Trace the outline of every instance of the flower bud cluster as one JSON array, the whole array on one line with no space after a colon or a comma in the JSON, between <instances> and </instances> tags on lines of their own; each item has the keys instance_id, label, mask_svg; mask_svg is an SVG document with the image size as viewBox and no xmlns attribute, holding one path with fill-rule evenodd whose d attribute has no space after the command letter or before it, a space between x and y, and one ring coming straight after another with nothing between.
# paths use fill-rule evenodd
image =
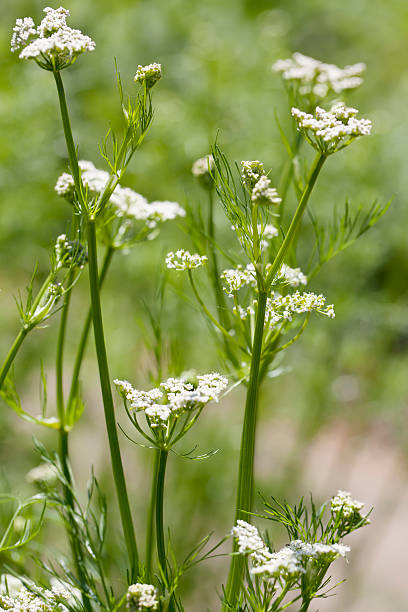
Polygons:
<instances>
[{"instance_id":1,"label":"flower bud cluster","mask_svg":"<svg viewBox=\"0 0 408 612\"><path fill-rule=\"evenodd\" d=\"M141 612L149 610L157 610L159 603L157 591L153 585L148 584L136 583L128 587L126 599L126 608L131 612Z\"/></svg>"},{"instance_id":2,"label":"flower bud cluster","mask_svg":"<svg viewBox=\"0 0 408 612\"><path fill-rule=\"evenodd\" d=\"M42 67L49 70L60 70L72 64L81 53L88 51L94 51L95 43L90 37L85 35L79 30L70 28L65 22L70 13L62 7L55 9L46 6L44 10L45 16L37 28L31 18L17 19L11 41L11 51L19 52L20 59L33 59Z\"/></svg>"},{"instance_id":3,"label":"flower bud cluster","mask_svg":"<svg viewBox=\"0 0 408 612\"><path fill-rule=\"evenodd\" d=\"M147 90L148 89L152 88L160 79L162 75L161 64L155 62L151 64L144 66L139 65L136 73L134 79L134 81L146 86Z\"/></svg>"},{"instance_id":4,"label":"flower bud cluster","mask_svg":"<svg viewBox=\"0 0 408 612\"><path fill-rule=\"evenodd\" d=\"M57 471L54 466L48 463L42 463L34 468L33 468L27 473L26 478L27 482L40 485L45 484L52 486L56 484L58 477Z\"/></svg>"},{"instance_id":5,"label":"flower bud cluster","mask_svg":"<svg viewBox=\"0 0 408 612\"><path fill-rule=\"evenodd\" d=\"M211 154L196 160L193 164L192 169L192 173L200 182L202 186L207 189L211 189L213 186L213 180L211 174L214 169L215 165L214 159Z\"/></svg>"},{"instance_id":6,"label":"flower bud cluster","mask_svg":"<svg viewBox=\"0 0 408 612\"><path fill-rule=\"evenodd\" d=\"M345 91L353 90L361 85L363 81L362 76L366 68L365 63L359 63L347 66L343 69L333 64L327 64L304 55L300 53L294 53L291 58L285 59L280 59L271 67L274 71L280 73L284 80L296 88L300 95L305 96L309 96L313 95L316 98L324 98L330 95L334 94L338 95Z\"/></svg>"},{"instance_id":7,"label":"flower bud cluster","mask_svg":"<svg viewBox=\"0 0 408 612\"><path fill-rule=\"evenodd\" d=\"M342 524L343 527L352 526L361 522L366 525L370 523L370 520L362 515L361 511L364 506L364 503L352 498L350 492L339 490L336 495L331 500L331 512L334 519Z\"/></svg>"},{"instance_id":8,"label":"flower bud cluster","mask_svg":"<svg viewBox=\"0 0 408 612\"><path fill-rule=\"evenodd\" d=\"M159 387L147 391L135 390L129 382L117 379L113 381L121 396L128 402L131 409L137 412L143 411L147 418L151 427L168 429L170 418L178 418L183 414L200 410L211 401L218 402L220 395L228 387L228 379L218 373L213 373L197 376L195 384L182 378L170 378L161 383Z\"/></svg>"},{"instance_id":9,"label":"flower bud cluster","mask_svg":"<svg viewBox=\"0 0 408 612\"><path fill-rule=\"evenodd\" d=\"M332 107L330 111L326 111L320 107L316 107L315 116L293 107L291 113L295 120L299 131L303 132L311 144L318 150L327 154L333 153L347 145L357 138L371 133L372 124L370 120L364 119L357 119L358 110L353 108L347 107L341 103Z\"/></svg>"},{"instance_id":10,"label":"flower bud cluster","mask_svg":"<svg viewBox=\"0 0 408 612\"><path fill-rule=\"evenodd\" d=\"M169 252L166 257L165 262L168 269L174 269L180 271L191 270L197 268L206 264L208 260L208 256L201 256L197 253L193 254L185 250L181 249L175 252Z\"/></svg>"},{"instance_id":11,"label":"flower bud cluster","mask_svg":"<svg viewBox=\"0 0 408 612\"><path fill-rule=\"evenodd\" d=\"M62 268L76 268L83 269L88 259L87 252L84 246L78 241L69 241L64 233L57 238L55 246L55 257L57 269Z\"/></svg>"},{"instance_id":12,"label":"flower bud cluster","mask_svg":"<svg viewBox=\"0 0 408 612\"><path fill-rule=\"evenodd\" d=\"M264 174L264 168L263 163L258 160L254 160L252 161L241 161L242 171L242 179L247 188L251 190L255 187L256 184L259 180Z\"/></svg>"}]
</instances>

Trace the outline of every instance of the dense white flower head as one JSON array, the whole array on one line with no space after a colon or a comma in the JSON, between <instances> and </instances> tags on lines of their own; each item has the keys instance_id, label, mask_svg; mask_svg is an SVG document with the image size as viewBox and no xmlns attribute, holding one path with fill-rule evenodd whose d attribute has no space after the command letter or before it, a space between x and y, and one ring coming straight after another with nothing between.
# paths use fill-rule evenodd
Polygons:
<instances>
[{"instance_id":1,"label":"dense white flower head","mask_svg":"<svg viewBox=\"0 0 408 612\"><path fill-rule=\"evenodd\" d=\"M70 28L65 22L70 13L61 6L57 10L47 6L44 10L45 16L37 28L31 18L17 19L11 41L11 50L19 53L20 59L34 59L42 67L49 70L55 69L60 70L70 65L81 53L95 50L95 43L90 37L85 35L79 30Z\"/></svg>"},{"instance_id":2,"label":"dense white flower head","mask_svg":"<svg viewBox=\"0 0 408 612\"><path fill-rule=\"evenodd\" d=\"M253 565L256 566L262 565L271 560L272 554L263 541L256 527L243 520L238 520L236 526L233 527L231 531L232 536L236 539L238 547L238 552L243 555L249 555Z\"/></svg>"},{"instance_id":3,"label":"dense white flower head","mask_svg":"<svg viewBox=\"0 0 408 612\"><path fill-rule=\"evenodd\" d=\"M285 547L270 556L273 557L266 563L254 567L250 570L251 574L261 576L265 581L283 578L285 581L299 577L305 570L299 557L290 547Z\"/></svg>"},{"instance_id":4,"label":"dense white flower head","mask_svg":"<svg viewBox=\"0 0 408 612\"><path fill-rule=\"evenodd\" d=\"M185 211L177 202L165 201L154 201L149 203L145 197L129 188L116 185L109 201L115 212L115 216L135 221L145 222L146 226L151 229L155 228L159 223L185 216ZM103 170L97 169L92 162L85 160L80 160L78 164L81 171L81 179L84 186L92 197L96 197L103 192L110 179L109 173ZM72 175L63 172L58 179L54 189L60 195L72 202L75 192L75 187Z\"/></svg>"},{"instance_id":5,"label":"dense white flower head","mask_svg":"<svg viewBox=\"0 0 408 612\"><path fill-rule=\"evenodd\" d=\"M319 563L330 563L339 557L345 557L350 552L351 548L340 543L328 544L319 542L311 543L304 542L301 540L295 540L290 543L289 548L300 558L308 558L316 560Z\"/></svg>"},{"instance_id":6,"label":"dense white flower head","mask_svg":"<svg viewBox=\"0 0 408 612\"><path fill-rule=\"evenodd\" d=\"M52 589L43 589L33 584L33 588L37 593L31 592L24 585L19 589L14 590L7 595L0 594L0 610L11 610L15 612L53 612L57 610L68 610L64 603L72 603L71 599L72 593L60 584L52 586Z\"/></svg>"},{"instance_id":7,"label":"dense white flower head","mask_svg":"<svg viewBox=\"0 0 408 612\"><path fill-rule=\"evenodd\" d=\"M264 176L264 168L263 163L258 160L254 160L250 161L241 161L242 173L242 179L245 185L251 190L252 190L263 174Z\"/></svg>"},{"instance_id":8,"label":"dense white flower head","mask_svg":"<svg viewBox=\"0 0 408 612\"><path fill-rule=\"evenodd\" d=\"M274 71L281 73L283 79L291 85L295 86L300 94L304 96L308 96L312 95L316 98L324 98L329 95L334 94L340 94L344 91L352 90L360 86L363 82L362 75L366 68L365 63L359 63L347 66L343 69L333 64L327 64L299 53L294 53L291 58L278 60L272 67Z\"/></svg>"},{"instance_id":9,"label":"dense white flower head","mask_svg":"<svg viewBox=\"0 0 408 612\"><path fill-rule=\"evenodd\" d=\"M290 286L294 287L298 287L301 285L307 285L307 278L299 267L297 268L290 268L287 264L283 264L280 271L280 275Z\"/></svg>"},{"instance_id":10,"label":"dense white flower head","mask_svg":"<svg viewBox=\"0 0 408 612\"><path fill-rule=\"evenodd\" d=\"M183 249L181 249L175 252L169 252L166 257L165 261L167 268L174 269L179 271L190 270L194 269L206 264L208 260L208 256L201 256L198 254L191 254L190 252Z\"/></svg>"},{"instance_id":11,"label":"dense white flower head","mask_svg":"<svg viewBox=\"0 0 408 612\"><path fill-rule=\"evenodd\" d=\"M43 484L54 485L57 481L57 472L55 468L50 464L46 463L42 463L36 467L31 469L26 475L26 479L28 483Z\"/></svg>"},{"instance_id":12,"label":"dense white flower head","mask_svg":"<svg viewBox=\"0 0 408 612\"><path fill-rule=\"evenodd\" d=\"M159 603L157 589L152 585L148 584L136 583L128 587L126 599L126 609L132 612L141 612L151 610L157 610Z\"/></svg>"},{"instance_id":13,"label":"dense white flower head","mask_svg":"<svg viewBox=\"0 0 408 612\"><path fill-rule=\"evenodd\" d=\"M138 412L143 411L148 418L151 428L168 428L170 418L178 418L184 413L202 409L207 404L212 401L218 402L221 395L228 385L228 379L217 372L196 376L194 383L182 378L170 378L162 382L159 387L146 391L134 389L128 381L115 379L114 382L120 395L128 402L131 409Z\"/></svg>"},{"instance_id":14,"label":"dense white flower head","mask_svg":"<svg viewBox=\"0 0 408 612\"><path fill-rule=\"evenodd\" d=\"M347 491L339 490L336 495L331 500L331 512L334 517L340 517L346 521L351 521L358 522L363 519L361 511L364 506L364 503L352 498L351 494ZM364 519L366 524L370 523L369 519Z\"/></svg>"},{"instance_id":15,"label":"dense white flower head","mask_svg":"<svg viewBox=\"0 0 408 612\"><path fill-rule=\"evenodd\" d=\"M139 65L136 74L135 73L134 81L146 86L148 89L154 86L156 82L160 79L162 75L161 64L155 62L146 66Z\"/></svg>"},{"instance_id":16,"label":"dense white flower head","mask_svg":"<svg viewBox=\"0 0 408 612\"><path fill-rule=\"evenodd\" d=\"M228 269L224 270L220 276L221 279L224 283L223 289L229 297L233 297L236 292L243 287L246 286L256 287L256 277L254 265L250 263L244 269L241 265L236 268Z\"/></svg>"},{"instance_id":17,"label":"dense white flower head","mask_svg":"<svg viewBox=\"0 0 408 612\"><path fill-rule=\"evenodd\" d=\"M252 189L251 200L253 204L264 205L279 204L281 200L276 189L271 187L270 188L271 182L266 175L260 176L260 178Z\"/></svg>"},{"instance_id":18,"label":"dense white flower head","mask_svg":"<svg viewBox=\"0 0 408 612\"><path fill-rule=\"evenodd\" d=\"M333 106L330 111L326 111L320 107L316 107L315 115L304 112L294 107L291 109L291 113L297 125L298 130L302 131L311 144L317 149L328 154L337 151L351 143L354 139L371 133L372 124L370 120L364 119L357 119L358 110L340 103Z\"/></svg>"}]
</instances>

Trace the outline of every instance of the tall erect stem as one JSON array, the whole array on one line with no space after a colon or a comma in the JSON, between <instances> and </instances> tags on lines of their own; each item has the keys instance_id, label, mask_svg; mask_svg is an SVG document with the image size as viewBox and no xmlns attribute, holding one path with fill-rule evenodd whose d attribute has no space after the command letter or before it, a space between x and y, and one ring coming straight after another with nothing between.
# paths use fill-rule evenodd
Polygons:
<instances>
[{"instance_id":1,"label":"tall erect stem","mask_svg":"<svg viewBox=\"0 0 408 612\"><path fill-rule=\"evenodd\" d=\"M252 510L254 482L254 461L258 397L259 387L261 382L260 373L263 338L264 334L265 314L268 292L275 276L279 272L285 256L296 234L317 178L326 158L324 154L317 154L310 171L308 180L284 240L273 262L264 284L265 290L259 287L259 292L249 380L246 399L245 411L240 453L236 513L235 520L241 519L250 520L248 513ZM244 558L235 554L231 560L230 569L226 589L226 596L223 605L223 611L229 610L228 605L234 609L238 600L244 569Z\"/></svg>"},{"instance_id":2,"label":"tall erect stem","mask_svg":"<svg viewBox=\"0 0 408 612\"><path fill-rule=\"evenodd\" d=\"M267 294L263 292L259 294L252 354L249 382L247 392L240 451L238 481L236 508L235 520L242 519L248 520L248 512L252 510L253 496L255 442L259 385L259 375L264 329L265 314ZM226 601L232 606L236 605L240 589L244 566L244 557L234 555L231 560L229 574L226 589ZM230 609L224 605L223 609Z\"/></svg>"},{"instance_id":3,"label":"tall erect stem","mask_svg":"<svg viewBox=\"0 0 408 612\"><path fill-rule=\"evenodd\" d=\"M167 573L166 552L164 532L163 508L164 504L164 488L166 467L168 455L168 450L160 450L159 453L157 473L156 496L156 535L158 559L162 572L167 580Z\"/></svg>"},{"instance_id":4,"label":"tall erect stem","mask_svg":"<svg viewBox=\"0 0 408 612\"><path fill-rule=\"evenodd\" d=\"M89 273L90 288L92 309L92 316L96 349L105 417L110 449L112 469L117 493L122 524L131 570L131 580L135 579L138 573L138 554L134 529L130 508L119 445L110 380L105 343L100 300L97 257L95 221L90 219L87 226Z\"/></svg>"},{"instance_id":5,"label":"tall erect stem","mask_svg":"<svg viewBox=\"0 0 408 612\"><path fill-rule=\"evenodd\" d=\"M121 457L116 424L104 336L100 299L97 258L95 218L87 218L87 231L89 274L92 314L96 349L105 417L110 449L112 467L121 519L130 566L130 573L129 578L133 581L137 576L139 567L138 552ZM84 215L88 213L87 204L84 200L75 146L73 138L62 80L59 71L53 71L57 87L64 133L68 152L71 169L81 210Z\"/></svg>"}]
</instances>

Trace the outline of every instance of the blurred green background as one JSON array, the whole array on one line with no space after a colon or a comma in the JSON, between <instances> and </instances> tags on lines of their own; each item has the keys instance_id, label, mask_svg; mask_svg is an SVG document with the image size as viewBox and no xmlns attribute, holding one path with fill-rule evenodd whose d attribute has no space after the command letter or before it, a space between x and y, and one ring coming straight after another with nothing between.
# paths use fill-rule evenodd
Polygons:
<instances>
[{"instance_id":1,"label":"blurred green background","mask_svg":"<svg viewBox=\"0 0 408 612\"><path fill-rule=\"evenodd\" d=\"M147 140L134 159L124 182L151 200L166 199L203 207L206 197L191 175L191 162L207 153L216 136L231 159L262 159L276 180L286 157L275 121L275 112L286 129L290 126L286 96L280 78L270 69L274 61L297 51L340 66L362 61L367 64L365 84L348 99L374 126L373 135L329 159L311 200L314 213L325 219L349 197L353 209L395 197L391 208L380 224L326 267L313 282L313 290L324 293L336 307L336 320L315 319L300 342L289 350L282 365L291 369L263 387L258 459L258 490L294 501L311 490L319 501L343 487L375 507L372 526L355 539L349 566L339 566L339 577L349 577L339 596L319 603L319 611L407 610L408 600L405 586L406 562L401 543L408 535L405 512L407 507L408 289L408 213L405 200L408 126L404 119L408 87L407 55L408 3L403 0L284 1L244 0L142 0L66 0L64 6L71 11L70 26L79 28L96 40L96 51L82 58L63 74L79 156L103 167L97 148L110 125L119 126L120 109L115 80L115 57L127 92L134 93L133 76L139 63L162 62L164 77L154 91L155 119ZM13 296L25 288L37 260L41 275L47 272L49 246L67 227L70 211L52 190L58 175L68 167L53 78L31 62L22 62L9 51L10 34L16 18L30 15L38 22L46 2L2 0L0 10L0 350L5 355L19 327ZM203 463L172 457L167 488L166 515L178 555L186 554L193 543L213 529L219 537L231 528L239 437L243 411L243 392L237 390L223 403L209 408L187 442L204 452L217 447L221 452ZM146 387L152 362L141 321L147 322L142 303L157 307L156 285L165 251L190 246L189 237L169 223L156 241L139 246L126 256L117 256L105 288L103 305L111 374ZM79 484L84 487L92 462L106 489L110 488L103 417L93 350L89 350L82 377L87 406L84 418L72 435L73 465ZM180 369L195 368L203 372L220 366L217 355L200 315L174 291L169 291L165 306L163 327ZM0 453L4 476L12 490L27 494L24 476L36 460L32 444L32 434L54 445L54 437L21 423L4 404L0 414ZM44 329L35 329L24 345L15 365L16 380L26 409L38 414L39 363L43 359L52 390L57 317ZM187 610L215 609L226 560L211 561L184 578ZM142 534L151 456L121 437L137 526ZM85 272L76 292L67 345L67 363L71 364L87 301L87 280ZM232 234L219 206L216 226L222 243L228 248ZM51 539L44 534L50 556L65 547L57 528ZM113 535L118 529L114 503L109 517ZM272 537L279 546L284 534L272 528Z\"/></svg>"}]
</instances>

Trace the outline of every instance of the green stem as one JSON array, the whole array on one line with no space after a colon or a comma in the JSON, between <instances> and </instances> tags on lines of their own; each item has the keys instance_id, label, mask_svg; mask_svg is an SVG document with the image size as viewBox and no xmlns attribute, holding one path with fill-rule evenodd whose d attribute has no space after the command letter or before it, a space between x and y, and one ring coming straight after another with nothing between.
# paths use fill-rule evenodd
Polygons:
<instances>
[{"instance_id":1,"label":"green stem","mask_svg":"<svg viewBox=\"0 0 408 612\"><path fill-rule=\"evenodd\" d=\"M154 519L156 504L159 467L160 451L157 449L154 450L154 460L151 493L149 505L147 521L146 542L145 558L146 578L147 582L151 581L152 569L153 546L154 540L155 528Z\"/></svg>"},{"instance_id":2,"label":"green stem","mask_svg":"<svg viewBox=\"0 0 408 612\"><path fill-rule=\"evenodd\" d=\"M63 357L66 333L66 327L70 302L71 296L71 288L74 273L71 271L68 277L67 286L69 287L64 296L64 302L61 314L57 345L56 368L56 384L57 406L57 411L60 424L60 430L64 430L65 424L64 398L63 389Z\"/></svg>"},{"instance_id":3,"label":"green stem","mask_svg":"<svg viewBox=\"0 0 408 612\"><path fill-rule=\"evenodd\" d=\"M248 512L252 511L254 482L254 462L258 396L259 386L259 375L264 329L265 313L267 297L267 292L260 292L258 298L258 305L256 317L249 381L247 392L243 427L240 452L235 522L239 519L248 520ZM243 577L245 559L241 556L235 555L231 559L230 567L226 590L226 600L223 606L224 611L228 609L227 603L234 609L237 603Z\"/></svg>"},{"instance_id":4,"label":"green stem","mask_svg":"<svg viewBox=\"0 0 408 612\"><path fill-rule=\"evenodd\" d=\"M95 218L88 218L87 223L88 252L89 264L89 276L92 312L96 351L97 355L106 424L110 449L111 461L124 536L130 564L130 580L134 580L138 573L139 561L135 535L127 491L119 445L110 380L105 344L100 300L97 257ZM83 195L76 150L73 138L62 79L58 71L53 72L56 83L66 144L77 195L82 213L88 212L87 205Z\"/></svg>"},{"instance_id":5,"label":"green stem","mask_svg":"<svg viewBox=\"0 0 408 612\"><path fill-rule=\"evenodd\" d=\"M133 522L130 509L118 438L106 351L99 290L95 219L89 219L87 226L89 276L92 311L92 316L101 387L107 431L110 449L112 467L124 535L130 566L130 576L132 580L137 576L139 561Z\"/></svg>"},{"instance_id":6,"label":"green stem","mask_svg":"<svg viewBox=\"0 0 408 612\"><path fill-rule=\"evenodd\" d=\"M19 332L16 338L11 347L3 365L0 372L0 391L6 378L6 377L15 358L29 330L26 328L22 328Z\"/></svg>"},{"instance_id":7,"label":"green stem","mask_svg":"<svg viewBox=\"0 0 408 612\"><path fill-rule=\"evenodd\" d=\"M84 323L74 365L71 384L67 404L67 413L69 413L77 394L79 377L87 343L92 321L92 311L90 307ZM115 248L108 246L99 276L99 290L101 290L109 268Z\"/></svg>"},{"instance_id":8,"label":"green stem","mask_svg":"<svg viewBox=\"0 0 408 612\"><path fill-rule=\"evenodd\" d=\"M168 451L161 449L159 452L157 472L156 497L156 535L158 559L162 572L166 580L168 579L165 542L164 531L163 511L164 499L164 488L166 467L168 455Z\"/></svg>"},{"instance_id":9,"label":"green stem","mask_svg":"<svg viewBox=\"0 0 408 612\"><path fill-rule=\"evenodd\" d=\"M228 329L228 323L226 315L227 313L226 305L224 295L221 284L216 251L215 246L215 232L213 211L214 207L214 202L213 191L212 188L209 192L208 230L208 234L210 238L210 242L209 246L212 263L213 283L217 308L219 318L220 322L224 328Z\"/></svg>"},{"instance_id":10,"label":"green stem","mask_svg":"<svg viewBox=\"0 0 408 612\"><path fill-rule=\"evenodd\" d=\"M279 272L285 256L296 233L317 178L324 163L327 158L325 154L319 153L316 156L310 171L309 178L300 200L297 208L283 242L273 262L265 283L266 287L269 288L274 279L275 275Z\"/></svg>"}]
</instances>

